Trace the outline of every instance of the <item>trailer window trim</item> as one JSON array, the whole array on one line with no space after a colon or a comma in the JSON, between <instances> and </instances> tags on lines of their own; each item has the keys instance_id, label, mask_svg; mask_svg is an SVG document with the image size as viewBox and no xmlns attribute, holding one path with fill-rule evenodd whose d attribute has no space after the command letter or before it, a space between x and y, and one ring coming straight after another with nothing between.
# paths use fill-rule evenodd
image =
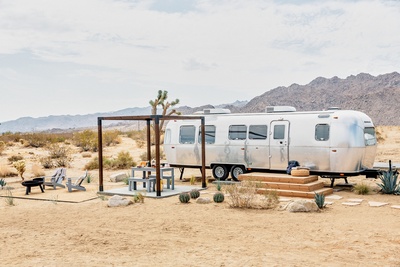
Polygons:
<instances>
[{"instance_id":1,"label":"trailer window trim","mask_svg":"<svg viewBox=\"0 0 400 267\"><path fill-rule=\"evenodd\" d=\"M330 136L330 125L325 123L323 124L317 124L315 127L315 140L318 141L328 141Z\"/></svg>"},{"instance_id":2,"label":"trailer window trim","mask_svg":"<svg viewBox=\"0 0 400 267\"><path fill-rule=\"evenodd\" d=\"M249 128L249 134L248 136L250 140L263 140L267 139L268 133L268 126L266 125L250 125Z\"/></svg>"},{"instance_id":3,"label":"trailer window trim","mask_svg":"<svg viewBox=\"0 0 400 267\"><path fill-rule=\"evenodd\" d=\"M179 142L179 143L184 144L194 144L195 142L195 131L196 129L194 125L182 125L181 127L180 125Z\"/></svg>"},{"instance_id":4,"label":"trailer window trim","mask_svg":"<svg viewBox=\"0 0 400 267\"><path fill-rule=\"evenodd\" d=\"M216 126L214 125L205 125L205 143L208 144L213 144L215 143L216 131ZM201 143L201 127L199 127L198 143Z\"/></svg>"},{"instance_id":5,"label":"trailer window trim","mask_svg":"<svg viewBox=\"0 0 400 267\"><path fill-rule=\"evenodd\" d=\"M245 125L230 125L229 128L229 132L228 136L229 140L244 140L246 139L247 131L247 126Z\"/></svg>"},{"instance_id":6,"label":"trailer window trim","mask_svg":"<svg viewBox=\"0 0 400 267\"><path fill-rule=\"evenodd\" d=\"M275 140L280 140L285 139L285 137L286 125L282 124L276 124L278 125L274 125L273 138Z\"/></svg>"}]
</instances>

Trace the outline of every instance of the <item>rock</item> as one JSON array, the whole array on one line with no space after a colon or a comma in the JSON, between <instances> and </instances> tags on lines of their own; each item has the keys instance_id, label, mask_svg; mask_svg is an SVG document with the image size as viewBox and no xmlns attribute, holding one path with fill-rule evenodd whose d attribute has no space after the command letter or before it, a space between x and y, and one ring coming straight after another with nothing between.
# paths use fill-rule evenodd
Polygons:
<instances>
[{"instance_id":1,"label":"rock","mask_svg":"<svg viewBox=\"0 0 400 267\"><path fill-rule=\"evenodd\" d=\"M286 208L289 212L316 212L320 210L315 202L315 201L308 200L304 200L300 199L301 200L296 200L288 204Z\"/></svg>"},{"instance_id":2,"label":"rock","mask_svg":"<svg viewBox=\"0 0 400 267\"><path fill-rule=\"evenodd\" d=\"M113 182L120 182L127 178L128 177L126 173L124 173L120 172L122 173L112 174L110 177L110 181Z\"/></svg>"},{"instance_id":3,"label":"rock","mask_svg":"<svg viewBox=\"0 0 400 267\"><path fill-rule=\"evenodd\" d=\"M127 199L123 197L118 195L113 195L108 201L108 202L107 206L110 207L127 206L134 203L132 201Z\"/></svg>"},{"instance_id":4,"label":"rock","mask_svg":"<svg viewBox=\"0 0 400 267\"><path fill-rule=\"evenodd\" d=\"M211 199L206 197L199 197L198 199L197 197L196 203L203 204L207 204L211 203Z\"/></svg>"}]
</instances>

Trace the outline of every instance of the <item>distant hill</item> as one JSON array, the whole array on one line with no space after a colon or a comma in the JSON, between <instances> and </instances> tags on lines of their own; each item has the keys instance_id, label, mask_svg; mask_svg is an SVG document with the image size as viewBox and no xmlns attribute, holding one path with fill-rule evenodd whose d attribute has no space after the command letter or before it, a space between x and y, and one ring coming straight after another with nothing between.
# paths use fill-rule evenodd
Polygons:
<instances>
[{"instance_id":1,"label":"distant hill","mask_svg":"<svg viewBox=\"0 0 400 267\"><path fill-rule=\"evenodd\" d=\"M329 79L321 77L315 79L306 85L293 84L288 87L278 87L254 98L241 109L240 112L264 112L267 106L293 106L299 111L322 110L332 107L339 107L342 109L349 109L362 111L371 117L375 125L400 125L400 118L398 114L400 95L400 74L396 72L380 75L375 77L369 74L362 73L355 76L351 75L345 79L334 77Z\"/></svg>"},{"instance_id":2,"label":"distant hill","mask_svg":"<svg viewBox=\"0 0 400 267\"><path fill-rule=\"evenodd\" d=\"M362 73L342 79L337 77L329 78L318 77L306 85L293 84L288 87L278 87L248 101L237 101L233 103L217 105L215 108L228 108L234 113L264 112L267 106L293 106L299 111L324 110L330 107L338 107L342 109L349 109L362 111L369 115L376 125L400 125L400 118L398 113L400 94L400 73L394 72L374 77L370 74ZM128 108L114 112L83 115L68 115L52 116L36 118L26 117L11 121L5 122L0 125L0 133L7 132L28 132L37 131L78 129L97 126L97 117L104 116L124 116L145 115L151 113L149 106L144 108ZM197 111L207 108L214 108L211 104L198 107L181 106L177 110L184 114L192 114ZM132 122L115 122L105 121L104 126L117 125L132 125Z\"/></svg>"}]
</instances>

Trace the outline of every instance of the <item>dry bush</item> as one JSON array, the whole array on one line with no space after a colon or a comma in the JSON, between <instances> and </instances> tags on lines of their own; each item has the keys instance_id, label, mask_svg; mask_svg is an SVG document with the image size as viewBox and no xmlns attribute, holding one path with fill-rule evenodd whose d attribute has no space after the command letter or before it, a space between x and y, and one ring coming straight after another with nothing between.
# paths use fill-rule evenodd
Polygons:
<instances>
[{"instance_id":1,"label":"dry bush","mask_svg":"<svg viewBox=\"0 0 400 267\"><path fill-rule=\"evenodd\" d=\"M4 141L0 141L0 156L2 153L6 148L6 143Z\"/></svg>"},{"instance_id":2,"label":"dry bush","mask_svg":"<svg viewBox=\"0 0 400 267\"><path fill-rule=\"evenodd\" d=\"M103 139L103 145L108 146L119 144L120 144L122 140L121 141L120 132L117 130L113 130L111 131L106 131L104 132L102 137Z\"/></svg>"},{"instance_id":3,"label":"dry bush","mask_svg":"<svg viewBox=\"0 0 400 267\"><path fill-rule=\"evenodd\" d=\"M98 134L93 131L89 130L84 130L86 131L78 132L74 133L73 138L74 144L79 147L81 147L83 151L91 151L96 152L98 149L98 140L97 135Z\"/></svg>"},{"instance_id":4,"label":"dry bush","mask_svg":"<svg viewBox=\"0 0 400 267\"><path fill-rule=\"evenodd\" d=\"M32 165L32 166L31 170L34 176L34 177L38 177L45 176L45 173L41 166L40 166L36 164Z\"/></svg>"},{"instance_id":5,"label":"dry bush","mask_svg":"<svg viewBox=\"0 0 400 267\"><path fill-rule=\"evenodd\" d=\"M82 152L81 154L83 158L91 158L92 154L91 152Z\"/></svg>"},{"instance_id":6,"label":"dry bush","mask_svg":"<svg viewBox=\"0 0 400 267\"><path fill-rule=\"evenodd\" d=\"M234 208L257 209L268 209L273 208L277 206L279 202L279 198L276 191L269 191L264 195L257 194L258 182L250 181L244 181L239 184L228 185L223 187L226 193L230 195L227 201L230 207Z\"/></svg>"},{"instance_id":7,"label":"dry bush","mask_svg":"<svg viewBox=\"0 0 400 267\"><path fill-rule=\"evenodd\" d=\"M378 142L384 142L386 138L386 136L384 132L384 130L382 126L378 126L375 128L376 134L376 138Z\"/></svg>"},{"instance_id":8,"label":"dry bush","mask_svg":"<svg viewBox=\"0 0 400 267\"><path fill-rule=\"evenodd\" d=\"M68 167L71 161L72 161L71 154L71 150L69 147L57 144L52 144L47 147L48 153L49 151L49 156L53 161L53 165L57 167Z\"/></svg>"},{"instance_id":9,"label":"dry bush","mask_svg":"<svg viewBox=\"0 0 400 267\"><path fill-rule=\"evenodd\" d=\"M9 167L7 166L1 165L0 168L0 177L13 177L19 175Z\"/></svg>"},{"instance_id":10,"label":"dry bush","mask_svg":"<svg viewBox=\"0 0 400 267\"><path fill-rule=\"evenodd\" d=\"M141 161L147 161L148 157L147 156L147 152L143 152L139 157ZM165 159L165 155L162 148L160 146L160 159ZM154 158L155 158L156 154L155 148L152 148L151 151L151 157Z\"/></svg>"},{"instance_id":11,"label":"dry bush","mask_svg":"<svg viewBox=\"0 0 400 267\"><path fill-rule=\"evenodd\" d=\"M23 157L20 155L12 155L12 156L8 158L9 163L11 164L17 161L22 160L23 160Z\"/></svg>"}]
</instances>

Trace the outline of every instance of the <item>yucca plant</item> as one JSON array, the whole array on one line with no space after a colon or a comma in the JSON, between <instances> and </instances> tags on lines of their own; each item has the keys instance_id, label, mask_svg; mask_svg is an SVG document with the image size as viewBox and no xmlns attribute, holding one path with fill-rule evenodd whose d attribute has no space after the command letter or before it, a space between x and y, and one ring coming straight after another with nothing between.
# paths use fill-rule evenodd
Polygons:
<instances>
[{"instance_id":1,"label":"yucca plant","mask_svg":"<svg viewBox=\"0 0 400 267\"><path fill-rule=\"evenodd\" d=\"M389 160L389 170L387 171L381 171L379 177L382 183L381 184L377 184L381 189L380 191L384 194L396 194L396 195L400 194L400 184L397 184L398 172L395 168L393 171L391 164L391 160Z\"/></svg>"},{"instance_id":2,"label":"yucca plant","mask_svg":"<svg viewBox=\"0 0 400 267\"><path fill-rule=\"evenodd\" d=\"M7 183L6 183L4 179L0 179L0 188L1 188L5 187Z\"/></svg>"},{"instance_id":3,"label":"yucca plant","mask_svg":"<svg viewBox=\"0 0 400 267\"><path fill-rule=\"evenodd\" d=\"M314 195L315 202L320 209L323 209L325 206L325 196L322 192L321 194L315 192L315 197Z\"/></svg>"}]
</instances>

